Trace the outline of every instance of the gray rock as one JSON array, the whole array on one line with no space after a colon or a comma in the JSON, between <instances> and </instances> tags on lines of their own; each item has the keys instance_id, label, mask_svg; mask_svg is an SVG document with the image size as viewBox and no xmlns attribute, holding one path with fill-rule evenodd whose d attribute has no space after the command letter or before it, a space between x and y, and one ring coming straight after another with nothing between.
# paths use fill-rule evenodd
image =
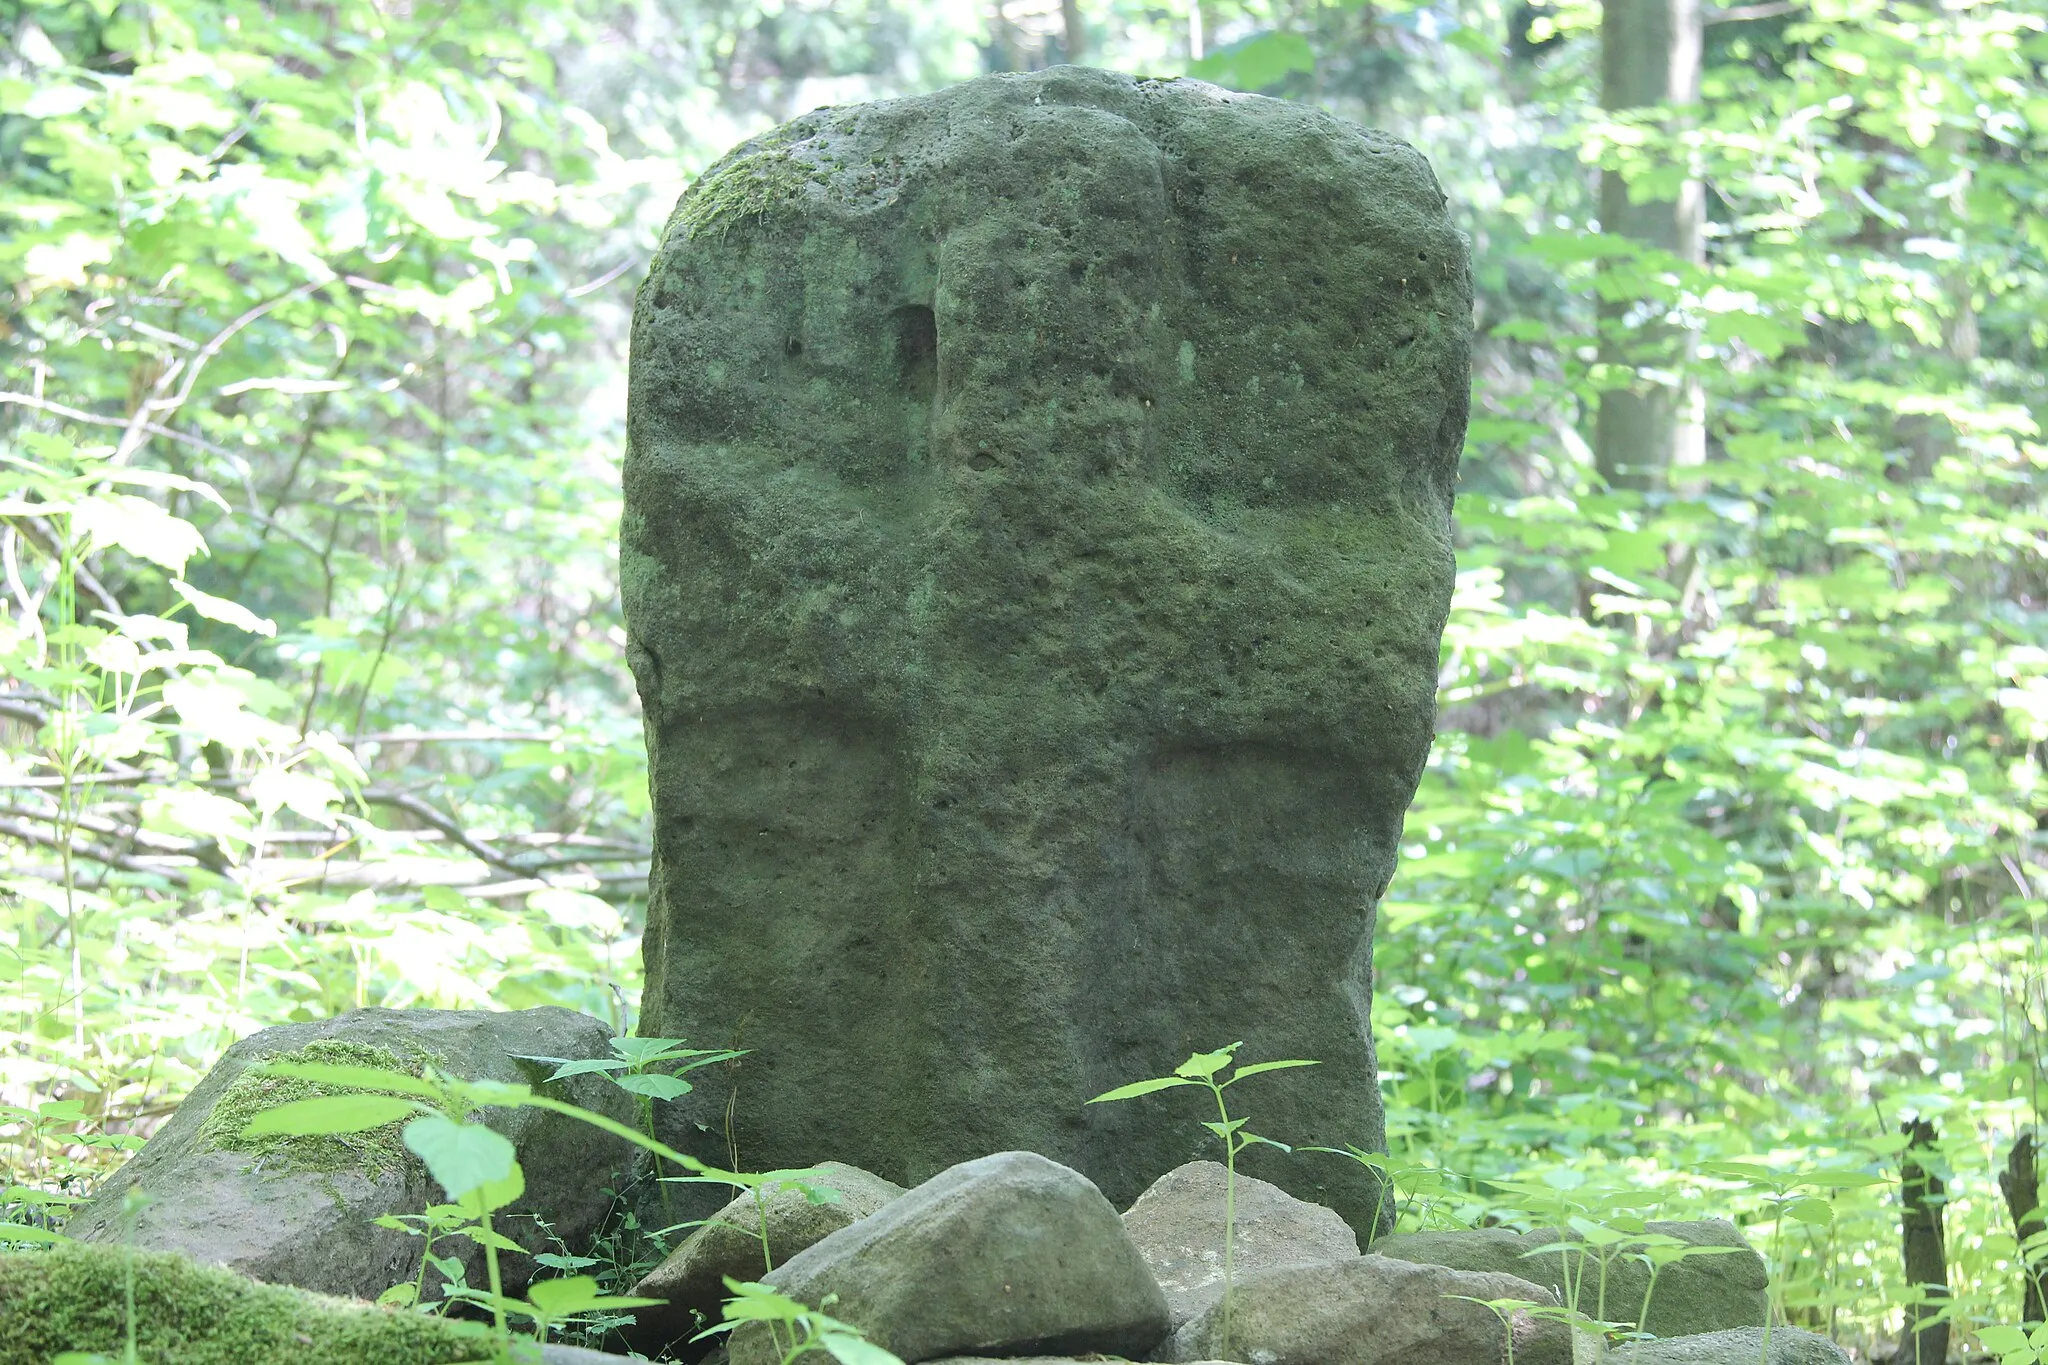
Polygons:
<instances>
[{"instance_id":1,"label":"gray rock","mask_svg":"<svg viewBox=\"0 0 2048 1365\"><path fill-rule=\"evenodd\" d=\"M1676 1237L1693 1246L1737 1248L1731 1253L1690 1256L1659 1270L1643 1329L1662 1337L1679 1337L1765 1323L1768 1311L1767 1274L1764 1264L1732 1222L1714 1219L1647 1223L1649 1232ZM1601 1316L1598 1260L1589 1260L1581 1270L1577 1254L1538 1250L1558 1242L1557 1230L1545 1228L1523 1235L1502 1227L1400 1234L1380 1239L1371 1248L1378 1255L1460 1268L1514 1274L1564 1293L1568 1276L1579 1277L1578 1307L1589 1316ZM1606 1320L1635 1322L1650 1288L1648 1267L1624 1255L1611 1258L1607 1267L1604 1309Z\"/></svg>"},{"instance_id":2,"label":"gray rock","mask_svg":"<svg viewBox=\"0 0 2048 1365\"><path fill-rule=\"evenodd\" d=\"M837 1200L815 1203L797 1185L764 1185L760 1207L750 1191L735 1199L684 1240L672 1254L628 1292L630 1296L664 1298L666 1307L636 1310L637 1323L628 1336L637 1348L652 1352L696 1331L693 1313L701 1313L707 1322L719 1321L721 1303L728 1297L723 1277L757 1281L766 1270L761 1239L764 1219L769 1250L776 1263L785 1262L832 1233L876 1212L904 1192L903 1188L843 1163L822 1162L810 1184L838 1191Z\"/></svg>"},{"instance_id":3,"label":"gray rock","mask_svg":"<svg viewBox=\"0 0 2048 1365\"><path fill-rule=\"evenodd\" d=\"M1178 1327L1214 1303L1223 1291L1226 1167L1206 1160L1181 1166L1156 1181L1123 1216L1124 1226L1167 1298L1173 1325ZM1347 1260L1360 1255L1357 1239L1349 1226L1331 1210L1299 1200L1266 1182L1239 1175L1235 1195L1234 1279L1263 1270Z\"/></svg>"},{"instance_id":4,"label":"gray rock","mask_svg":"<svg viewBox=\"0 0 2048 1365\"><path fill-rule=\"evenodd\" d=\"M895 1200L878 1212L830 1235L763 1277L763 1282L813 1307L836 1294L828 1312L911 1364L952 1355L1017 1355L1103 1352L1137 1357L1158 1342L1169 1328L1165 1300L1107 1200L1083 1176L1035 1154L1009 1151L958 1165ZM770 1365L777 1359L764 1329L750 1324L732 1333L731 1365Z\"/></svg>"},{"instance_id":5,"label":"gray rock","mask_svg":"<svg viewBox=\"0 0 2048 1365\"><path fill-rule=\"evenodd\" d=\"M760 1168L838 1157L908 1186L986 1151L1029 1147L1079 1169L1122 1208L1160 1172L1207 1153L1202 1097L1184 1091L1084 1109L1087 1098L1242 1037L1247 1060L1310 1057L1324 1065L1239 1089L1258 1130L1294 1143L1376 1145L1383 1125L1369 1025L1371 927L1432 735L1439 638L1454 578L1449 512L1468 399L1470 292L1465 249L1426 161L1406 144L1313 109L1212 87L1067 67L989 77L923 97L813 112L741 146L698 179L677 207L635 309L620 559L631 660L644 706L656 829L647 936L646 1031L756 1049L684 1103L674 1139L721 1163L729 1090L739 1151ZM1378 1183L1364 1166L1316 1168L1254 1150L1247 1171L1371 1227Z\"/></svg>"},{"instance_id":6,"label":"gray rock","mask_svg":"<svg viewBox=\"0 0 2048 1365\"><path fill-rule=\"evenodd\" d=\"M584 1058L609 1055L609 1027L565 1008L546 1007L514 1012L365 1009L324 1021L265 1029L233 1045L161 1129L65 1224L68 1235L87 1242L119 1242L131 1236L122 1201L131 1189L150 1201L134 1216L134 1245L232 1269L256 1280L368 1299L417 1273L421 1239L373 1225L380 1215L416 1213L443 1197L399 1139L398 1126L346 1137L245 1141L239 1132L255 1111L311 1093L303 1084L243 1074L259 1060L308 1060L412 1069L428 1066L468 1079L538 1084L553 1068L513 1058L512 1053ZM525 1176L527 1195L494 1217L494 1227L534 1252L550 1246L537 1221L577 1252L587 1244L610 1206L604 1189L627 1163L630 1145L578 1120L533 1109L492 1109L483 1119L514 1142ZM631 1097L599 1077L581 1076L547 1087L548 1093L625 1123L638 1121ZM485 1284L482 1251L464 1239L447 1239L436 1251L465 1258L472 1286ZM517 1293L535 1269L527 1255L501 1256L506 1287Z\"/></svg>"},{"instance_id":7,"label":"gray rock","mask_svg":"<svg viewBox=\"0 0 2048 1365\"><path fill-rule=\"evenodd\" d=\"M1607 1365L1762 1365L1766 1360L1762 1327L1745 1327L1630 1344L1611 1349ZM1792 1327L1772 1327L1769 1336L1768 1365L1848 1365L1852 1357L1827 1337Z\"/></svg>"},{"instance_id":8,"label":"gray rock","mask_svg":"<svg viewBox=\"0 0 2048 1365\"><path fill-rule=\"evenodd\" d=\"M1233 1287L1226 1338L1225 1309L1220 1301L1178 1329L1153 1358L1176 1363L1218 1358L1262 1365L1401 1365L1424 1361L1432 1365L1500 1365L1512 1329L1515 1365L1573 1365L1573 1334L1566 1325L1513 1310L1507 1323L1477 1300L1516 1299L1554 1307L1557 1298L1547 1289L1513 1276L1456 1270L1372 1255L1317 1266L1268 1269L1249 1275Z\"/></svg>"}]
</instances>

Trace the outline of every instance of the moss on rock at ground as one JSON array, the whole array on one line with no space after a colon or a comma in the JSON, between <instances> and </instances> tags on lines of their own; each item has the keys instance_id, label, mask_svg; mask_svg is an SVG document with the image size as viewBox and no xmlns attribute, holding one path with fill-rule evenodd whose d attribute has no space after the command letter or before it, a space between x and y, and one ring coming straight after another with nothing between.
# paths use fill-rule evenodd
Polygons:
<instances>
[{"instance_id":1,"label":"moss on rock at ground","mask_svg":"<svg viewBox=\"0 0 2048 1365\"><path fill-rule=\"evenodd\" d=\"M200 1266L175 1255L133 1252L138 1356L142 1361L197 1365L438 1365L489 1358L491 1345L482 1328L251 1281L226 1270ZM125 1285L129 1252L118 1246L65 1244L47 1250L0 1255L0 1365L41 1365L65 1351L97 1352L119 1360L126 1340Z\"/></svg>"},{"instance_id":2,"label":"moss on rock at ground","mask_svg":"<svg viewBox=\"0 0 2048 1365\"><path fill-rule=\"evenodd\" d=\"M430 1059L423 1054L407 1059L383 1048L342 1040L320 1040L288 1053L266 1058L237 1077L210 1111L198 1139L202 1149L249 1153L260 1164L321 1173L355 1169L373 1180L383 1172L414 1160L401 1141L404 1119L364 1132L305 1136L274 1134L244 1136L243 1129L260 1113L290 1102L359 1091L265 1072L263 1068L276 1063L313 1063L376 1068L420 1076Z\"/></svg>"}]
</instances>

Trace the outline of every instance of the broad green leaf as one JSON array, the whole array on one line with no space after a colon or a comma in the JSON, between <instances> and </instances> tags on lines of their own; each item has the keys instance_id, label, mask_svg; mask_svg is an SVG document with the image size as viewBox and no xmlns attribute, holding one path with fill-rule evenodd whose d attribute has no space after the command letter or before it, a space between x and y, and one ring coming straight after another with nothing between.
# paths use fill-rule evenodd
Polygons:
<instances>
[{"instance_id":1,"label":"broad green leaf","mask_svg":"<svg viewBox=\"0 0 2048 1365\"><path fill-rule=\"evenodd\" d=\"M172 589L203 617L232 626L247 632L273 638L277 632L276 622L258 616L238 603L206 593L179 578L174 578L171 582Z\"/></svg>"},{"instance_id":2,"label":"broad green leaf","mask_svg":"<svg viewBox=\"0 0 2048 1365\"><path fill-rule=\"evenodd\" d=\"M270 1134L303 1135L354 1133L380 1127L419 1112L417 1101L368 1093L317 1097L288 1102L255 1115L242 1131L245 1138Z\"/></svg>"},{"instance_id":3,"label":"broad green leaf","mask_svg":"<svg viewBox=\"0 0 2048 1365\"><path fill-rule=\"evenodd\" d=\"M145 498L134 495L109 493L93 495L74 503L71 516L74 531L86 541L90 552L115 547L181 575L189 558L206 553L206 542L196 527Z\"/></svg>"},{"instance_id":4,"label":"broad green leaf","mask_svg":"<svg viewBox=\"0 0 2048 1365\"><path fill-rule=\"evenodd\" d=\"M508 1179L517 1168L516 1151L510 1139L481 1124L456 1121L437 1113L416 1118L403 1129L404 1144L423 1160L432 1176L450 1199L459 1199L472 1190Z\"/></svg>"},{"instance_id":5,"label":"broad green leaf","mask_svg":"<svg viewBox=\"0 0 2048 1365\"><path fill-rule=\"evenodd\" d=\"M1825 1226L1831 1224L1835 1217L1833 1206L1828 1200L1813 1195L1792 1200L1783 1206L1783 1212L1796 1221L1810 1225Z\"/></svg>"},{"instance_id":6,"label":"broad green leaf","mask_svg":"<svg viewBox=\"0 0 2048 1365\"><path fill-rule=\"evenodd\" d=\"M331 782L296 769L271 767L257 773L248 783L249 794L266 819L281 809L287 809L317 824L326 824L333 816L330 808L340 804L343 795Z\"/></svg>"},{"instance_id":7,"label":"broad green leaf","mask_svg":"<svg viewBox=\"0 0 2048 1365\"><path fill-rule=\"evenodd\" d=\"M63 1233L47 1228L10 1222L0 1222L0 1241L22 1241L55 1244L62 1243L65 1239Z\"/></svg>"},{"instance_id":8,"label":"broad green leaf","mask_svg":"<svg viewBox=\"0 0 2048 1365\"><path fill-rule=\"evenodd\" d=\"M660 1100L671 1100L691 1091L693 1087L689 1082L679 1077L650 1073L614 1076L614 1081L620 1088L632 1093Z\"/></svg>"},{"instance_id":9,"label":"broad green leaf","mask_svg":"<svg viewBox=\"0 0 2048 1365\"><path fill-rule=\"evenodd\" d=\"M255 818L249 808L237 800L196 788L164 787L144 799L141 809L143 827L151 830L190 835L216 840L224 846L243 848L252 843Z\"/></svg>"},{"instance_id":10,"label":"broad green leaf","mask_svg":"<svg viewBox=\"0 0 2048 1365\"><path fill-rule=\"evenodd\" d=\"M578 1275L560 1278L534 1281L529 1287L528 1300L547 1317L556 1318L602 1308L619 1309L657 1305L667 1300L607 1295L593 1277Z\"/></svg>"},{"instance_id":11,"label":"broad green leaf","mask_svg":"<svg viewBox=\"0 0 2048 1365\"><path fill-rule=\"evenodd\" d=\"M1092 1098L1087 1103L1109 1102L1137 1097L1170 1088L1200 1084L1189 1078L1169 1077L1134 1082Z\"/></svg>"}]
</instances>

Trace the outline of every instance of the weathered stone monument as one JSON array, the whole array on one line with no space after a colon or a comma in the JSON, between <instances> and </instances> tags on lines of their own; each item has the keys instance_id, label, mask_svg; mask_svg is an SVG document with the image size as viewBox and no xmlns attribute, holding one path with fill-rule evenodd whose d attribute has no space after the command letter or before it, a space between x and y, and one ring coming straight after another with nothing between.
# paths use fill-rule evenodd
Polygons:
<instances>
[{"instance_id":1,"label":"weathered stone monument","mask_svg":"<svg viewBox=\"0 0 2048 1365\"><path fill-rule=\"evenodd\" d=\"M1121 1208L1168 1168L1217 1153L1197 1091L1084 1108L1088 1097L1242 1038L1244 1060L1313 1057L1321 1067L1252 1080L1232 1093L1259 1132L1293 1143L1378 1145L1383 1128L1368 1021L1373 920L1432 733L1438 643L1453 582L1450 503L1467 410L1470 295L1465 248L1426 161L1404 143L1310 109L1202 85L1061 68L985 78L926 97L814 112L736 149L681 198L635 311L621 566L634 669L644 704L656 825L643 1032L754 1050L722 1074L703 1073L674 1136L709 1159L760 1169L837 1158L910 1186L961 1160L1023 1147L1079 1168ZM1301 1155L1248 1169L1365 1227L1377 1204L1369 1171L1339 1157Z\"/></svg>"}]
</instances>

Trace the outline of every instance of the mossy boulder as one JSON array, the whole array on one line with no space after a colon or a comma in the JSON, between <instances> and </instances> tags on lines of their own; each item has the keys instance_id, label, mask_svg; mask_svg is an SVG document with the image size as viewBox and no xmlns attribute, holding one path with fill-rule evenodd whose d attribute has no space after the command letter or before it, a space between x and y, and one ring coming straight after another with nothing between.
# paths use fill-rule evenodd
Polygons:
<instances>
[{"instance_id":1,"label":"mossy boulder","mask_svg":"<svg viewBox=\"0 0 2048 1365\"><path fill-rule=\"evenodd\" d=\"M694 1231L663 1262L626 1292L631 1296L664 1300L663 1306L634 1310L635 1324L625 1334L636 1348L650 1353L686 1340L704 1323L718 1322L722 1304L730 1295L724 1279L754 1280L837 1231L875 1213L905 1192L903 1188L843 1163L823 1161L805 1184L825 1198L815 1200L799 1185L777 1182L741 1194Z\"/></svg>"},{"instance_id":2,"label":"mossy boulder","mask_svg":"<svg viewBox=\"0 0 2048 1365\"><path fill-rule=\"evenodd\" d=\"M427 1066L466 1079L539 1084L552 1068L519 1055L587 1058L608 1056L610 1030L596 1019L548 1006L520 1012L361 1009L326 1021L265 1029L233 1045L147 1145L69 1218L64 1231L83 1242L131 1242L146 1250L173 1251L262 1280L366 1299L416 1275L422 1241L373 1221L383 1215L417 1214L443 1197L401 1140L400 1125L344 1136L245 1139L241 1131L257 1111L323 1092L320 1086L251 1070L264 1061L304 1061L369 1066L418 1074ZM515 1142L528 1194L494 1218L497 1228L533 1252L549 1249L554 1238L579 1251L611 1206L606 1190L630 1162L631 1146L578 1120L533 1109L492 1109L482 1119ZM632 1098L600 1077L584 1076L551 1085L547 1092L622 1122L638 1121ZM463 1259L471 1285L482 1285L482 1252L465 1239L449 1239L436 1252ZM534 1270L528 1255L503 1257L507 1286L521 1286ZM123 1211L131 1190L145 1201L131 1214Z\"/></svg>"},{"instance_id":3,"label":"mossy boulder","mask_svg":"<svg viewBox=\"0 0 2048 1365\"><path fill-rule=\"evenodd\" d=\"M439 1365L488 1357L491 1345L480 1327L254 1281L174 1254L139 1252L133 1254L134 1314L140 1360L188 1365ZM64 1351L98 1352L119 1360L126 1341L129 1253L119 1247L67 1243L42 1251L0 1255L0 1365L43 1365Z\"/></svg>"},{"instance_id":4,"label":"mossy boulder","mask_svg":"<svg viewBox=\"0 0 2048 1365\"><path fill-rule=\"evenodd\" d=\"M1454 577L1449 510L1467 410L1470 297L1466 249L1427 162L1408 145L1317 110L1207 86L1066 67L984 78L925 97L815 111L742 146L704 174L679 202L634 311L621 559L629 651L644 709L656 827L646 952L645 1030L755 1050L678 1109L673 1139L722 1164L729 1134L750 1165L795 1167L834 1156L907 1186L988 1150L1033 1149L1084 1172L1120 1207L1208 1143L1198 1094L1088 1107L1091 1096L1240 1038L1246 1061L1305 1056L1324 1065L1244 1091L1260 1131L1293 1143L1380 1145L1383 1121L1369 1028L1372 926L1432 735L1438 647ZM1381 1203L1369 1168L1250 1154L1247 1170L1369 1229Z\"/></svg>"}]
</instances>

